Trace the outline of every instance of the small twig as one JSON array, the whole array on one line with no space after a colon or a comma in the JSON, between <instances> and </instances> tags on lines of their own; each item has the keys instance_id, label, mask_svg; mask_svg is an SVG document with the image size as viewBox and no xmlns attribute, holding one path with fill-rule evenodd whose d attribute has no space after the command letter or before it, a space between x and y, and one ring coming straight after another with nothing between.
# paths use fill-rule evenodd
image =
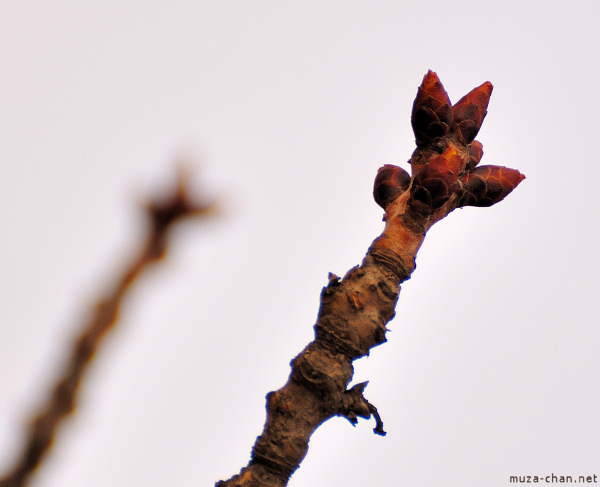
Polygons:
<instances>
[{"instance_id":1,"label":"small twig","mask_svg":"<svg viewBox=\"0 0 600 487\"><path fill-rule=\"evenodd\" d=\"M364 390L368 384L368 381L354 385L351 389L345 391L342 401L342 409L339 415L346 417L355 427L358 422L358 417L369 419L372 415L377 423L373 430L375 434L383 436L387 434L383 428L383 422L376 407L369 402L363 395Z\"/></svg>"},{"instance_id":2,"label":"small twig","mask_svg":"<svg viewBox=\"0 0 600 487\"><path fill-rule=\"evenodd\" d=\"M74 412L82 378L97 351L103 336L115 326L124 295L142 271L165 256L167 251L167 234L173 223L189 216L203 216L215 211L215 204L198 204L192 201L187 193L185 173L179 170L177 186L170 196L160 201L153 201L144 205L150 223L145 244L138 255L126 267L112 289L103 297L98 300L88 321L82 325L82 331L74 342L69 358L62 373L57 380L47 401L31 420L23 452L10 472L0 479L0 487L20 487L26 485L28 478L39 465L53 444L59 424Z\"/></svg>"}]
</instances>

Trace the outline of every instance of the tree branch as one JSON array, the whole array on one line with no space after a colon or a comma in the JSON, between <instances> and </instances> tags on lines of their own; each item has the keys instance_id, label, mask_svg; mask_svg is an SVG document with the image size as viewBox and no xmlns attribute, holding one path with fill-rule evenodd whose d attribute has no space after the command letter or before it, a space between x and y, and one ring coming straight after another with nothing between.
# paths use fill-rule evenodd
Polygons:
<instances>
[{"instance_id":1,"label":"tree branch","mask_svg":"<svg viewBox=\"0 0 600 487\"><path fill-rule=\"evenodd\" d=\"M146 241L140 252L125 268L121 276L110 291L97 301L88 322L83 325L80 335L74 341L68 362L52 389L51 395L39 411L29 422L29 429L23 452L12 470L0 480L0 487L20 487L26 485L28 478L38 466L53 444L59 424L74 412L82 379L98 348L102 339L115 325L124 296L140 273L152 264L166 256L168 231L174 223L185 217L206 215L215 210L214 205L201 205L193 202L187 193L185 175L180 171L177 186L171 195L162 201L155 201L146 205L146 212L150 223Z\"/></svg>"},{"instance_id":2,"label":"tree branch","mask_svg":"<svg viewBox=\"0 0 600 487\"><path fill-rule=\"evenodd\" d=\"M418 90L411 117L417 147L409 162L412 169L411 175L399 167L388 165L381 167L375 179L374 194L376 202L385 209L385 229L370 247L361 265L351 269L343 278L330 274L328 285L322 290L320 308L315 328L315 338L291 363L292 370L287 383L280 390L267 394L267 417L263 432L254 445L249 464L230 480L217 482L216 487L245 487L256 486L283 487L306 455L310 436L322 423L335 416L343 416L354 424L359 417L376 419L375 434L385 434L377 409L367 401L363 394L366 382L347 389L353 375L352 361L369 353L370 349L385 342L386 325L394 316L401 283L410 277L415 268L415 257L429 228L460 206L491 206L506 197L524 178L518 171L498 166L477 166L483 154L482 145L474 140L484 119L492 89L491 83L487 82L474 89L453 106L436 74L429 70Z\"/></svg>"}]
</instances>

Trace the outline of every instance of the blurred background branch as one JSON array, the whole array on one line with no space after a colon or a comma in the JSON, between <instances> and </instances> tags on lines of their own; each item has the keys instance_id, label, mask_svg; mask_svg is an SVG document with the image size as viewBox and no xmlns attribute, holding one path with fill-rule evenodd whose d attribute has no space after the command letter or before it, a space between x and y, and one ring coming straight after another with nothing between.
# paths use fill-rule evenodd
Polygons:
<instances>
[{"instance_id":1,"label":"blurred background branch","mask_svg":"<svg viewBox=\"0 0 600 487\"><path fill-rule=\"evenodd\" d=\"M46 401L30 421L22 453L16 464L8 474L0 479L0 487L20 487L26 485L29 477L41 463L44 457L55 441L57 429L64 420L76 410L78 396L84 375L99 348L103 338L115 325L119 317L119 311L124 298L137 277L148 267L164 258L168 249L168 234L173 224L187 217L205 217L214 213L217 205L197 202L195 197L188 191L188 178L186 172L180 167L176 186L165 195L156 196L145 205L147 224L145 240L139 253L125 266L113 287L93 305L93 309L88 322L82 324L80 333L72 345L70 354Z\"/></svg>"}]
</instances>

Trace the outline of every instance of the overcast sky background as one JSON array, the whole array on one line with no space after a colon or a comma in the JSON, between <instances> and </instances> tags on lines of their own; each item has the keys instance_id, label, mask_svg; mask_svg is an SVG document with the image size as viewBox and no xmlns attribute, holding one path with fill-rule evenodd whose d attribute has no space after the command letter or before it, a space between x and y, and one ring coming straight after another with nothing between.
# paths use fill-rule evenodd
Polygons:
<instances>
[{"instance_id":1,"label":"overcast sky background","mask_svg":"<svg viewBox=\"0 0 600 487\"><path fill-rule=\"evenodd\" d=\"M289 486L340 485L507 486L511 475L600 475L600 339L598 203L599 55L599 1L410 2L324 1L1 1L0 5L0 464L4 471L18 449L23 422L52 377L89 304L106 288L141 236L140 200L171 181L175 159L197 168L195 183L206 196L220 196L222 215L205 222L192 221L177 228L168 260L144 276L129 296L117 331L108 338L88 375L76 418L65 426L32 487L202 486L231 476L244 466L265 419L265 394L286 382L290 360L312 339L321 290L330 271L341 275L358 263L382 228L382 211L371 199L373 177L383 163L405 164L414 147L409 110L426 69L437 71L453 102L486 79L496 86L479 139L485 147L483 162L517 168L528 177L505 201L493 207L458 210L431 229L417 258L417 271L404 285L388 342L355 364L355 382L370 380L364 395L380 409L388 436L373 435L374 421L361 420L356 428L340 417L327 422L313 436L308 454Z\"/></svg>"}]
</instances>

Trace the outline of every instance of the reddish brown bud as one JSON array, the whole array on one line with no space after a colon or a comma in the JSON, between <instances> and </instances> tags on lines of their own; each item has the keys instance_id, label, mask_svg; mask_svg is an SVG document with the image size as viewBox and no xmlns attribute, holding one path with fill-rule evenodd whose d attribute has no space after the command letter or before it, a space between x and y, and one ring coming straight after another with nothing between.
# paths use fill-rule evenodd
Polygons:
<instances>
[{"instance_id":1,"label":"reddish brown bud","mask_svg":"<svg viewBox=\"0 0 600 487\"><path fill-rule=\"evenodd\" d=\"M373 192L375 201L384 209L401 194L407 190L410 183L410 176L405 170L397 166L391 165L385 165L378 170L375 180Z\"/></svg>"},{"instance_id":2,"label":"reddish brown bud","mask_svg":"<svg viewBox=\"0 0 600 487\"><path fill-rule=\"evenodd\" d=\"M462 160L457 151L454 147L450 146L441 155L433 157L428 163L431 175L432 174L438 175L443 178L457 180L462 164Z\"/></svg>"},{"instance_id":3,"label":"reddish brown bud","mask_svg":"<svg viewBox=\"0 0 600 487\"><path fill-rule=\"evenodd\" d=\"M479 163L483 156L483 147L481 143L475 140L468 147L469 160L466 165L466 170L470 170L476 167Z\"/></svg>"},{"instance_id":4,"label":"reddish brown bud","mask_svg":"<svg viewBox=\"0 0 600 487\"><path fill-rule=\"evenodd\" d=\"M456 103L453 107L452 111L453 115L452 130L455 134L459 142L466 145L472 142L478 133L487 112L487 108L493 87L490 82L486 82L475 88Z\"/></svg>"},{"instance_id":5,"label":"reddish brown bud","mask_svg":"<svg viewBox=\"0 0 600 487\"><path fill-rule=\"evenodd\" d=\"M464 191L460 206L475 206L484 207L491 206L504 198L526 177L517 170L499 166L480 166L467 173L463 179Z\"/></svg>"},{"instance_id":6,"label":"reddish brown bud","mask_svg":"<svg viewBox=\"0 0 600 487\"><path fill-rule=\"evenodd\" d=\"M413 107L411 121L416 140L417 147L422 147L427 145L433 141L444 136L448 133L452 119L452 110L449 98L442 84L434 71L428 71L418 91Z\"/></svg>"},{"instance_id":7,"label":"reddish brown bud","mask_svg":"<svg viewBox=\"0 0 600 487\"><path fill-rule=\"evenodd\" d=\"M501 200L520 183L524 176L517 171L502 167L488 166L478 167L483 155L483 145L474 139L484 121L493 87L490 82L486 82L470 91L453 106L440 80L433 71L428 71L419 87L413 107L411 120L416 139L417 147L409 161L412 168L412 184L404 170L391 166L381 168L375 181L374 194L375 199L384 209L410 186L408 204L412 210L425 216L430 216L446 205L449 212L457 206L490 206Z\"/></svg>"},{"instance_id":8,"label":"reddish brown bud","mask_svg":"<svg viewBox=\"0 0 600 487\"><path fill-rule=\"evenodd\" d=\"M458 188L457 180L462 164L462 160L454 148L450 147L443 154L435 156L415 175L411 197L411 206L421 212L425 212L439 208L445 203Z\"/></svg>"}]
</instances>

